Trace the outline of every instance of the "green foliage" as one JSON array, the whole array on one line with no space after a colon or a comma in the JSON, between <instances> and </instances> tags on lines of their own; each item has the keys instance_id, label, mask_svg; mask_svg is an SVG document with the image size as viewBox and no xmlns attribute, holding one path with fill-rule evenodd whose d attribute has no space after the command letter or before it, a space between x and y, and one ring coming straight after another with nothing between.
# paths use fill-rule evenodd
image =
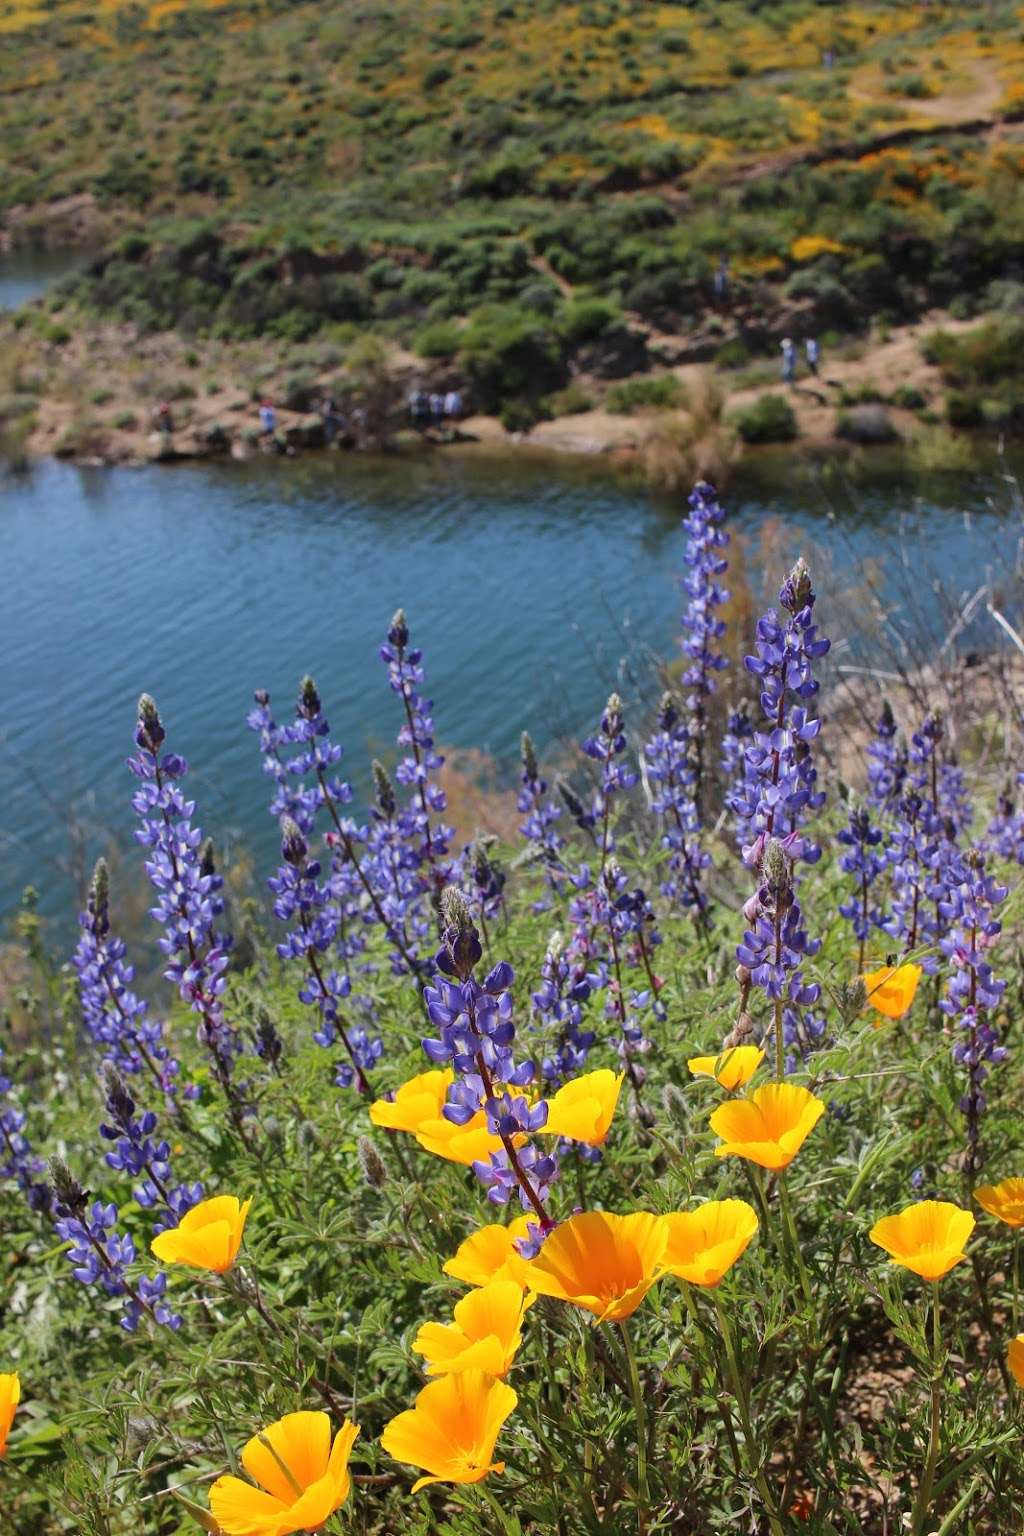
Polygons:
<instances>
[{"instance_id":1,"label":"green foliage","mask_svg":"<svg viewBox=\"0 0 1024 1536\"><path fill-rule=\"evenodd\" d=\"M475 313L461 338L461 356L483 409L492 410L511 400L540 398L556 389L565 381L566 370L559 336L553 325L543 316L511 306L491 306Z\"/></svg>"},{"instance_id":2,"label":"green foliage","mask_svg":"<svg viewBox=\"0 0 1024 1536\"><path fill-rule=\"evenodd\" d=\"M440 320L428 324L417 333L414 344L416 352L424 358L450 358L458 351L460 343L460 333L458 327L450 321Z\"/></svg>"},{"instance_id":3,"label":"green foliage","mask_svg":"<svg viewBox=\"0 0 1024 1536\"><path fill-rule=\"evenodd\" d=\"M792 441L798 436L798 425L795 413L790 403L784 396L776 394L765 394L745 410L736 414L734 425L743 441L750 444L759 444Z\"/></svg>"},{"instance_id":4,"label":"green foliage","mask_svg":"<svg viewBox=\"0 0 1024 1536\"><path fill-rule=\"evenodd\" d=\"M669 409L684 402L686 392L677 377L671 373L658 376L628 379L610 386L605 399L606 408L614 413L627 414L650 409Z\"/></svg>"}]
</instances>

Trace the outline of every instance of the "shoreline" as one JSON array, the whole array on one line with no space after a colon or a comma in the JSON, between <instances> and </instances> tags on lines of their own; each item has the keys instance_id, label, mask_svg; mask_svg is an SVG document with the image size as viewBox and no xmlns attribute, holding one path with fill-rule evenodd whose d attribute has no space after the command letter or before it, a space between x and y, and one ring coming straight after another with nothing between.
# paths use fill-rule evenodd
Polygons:
<instances>
[{"instance_id":1,"label":"shoreline","mask_svg":"<svg viewBox=\"0 0 1024 1536\"><path fill-rule=\"evenodd\" d=\"M507 430L497 416L472 412L443 430L415 430L399 405L416 384L433 391L467 386L452 363L431 363L395 346L383 348L363 377L349 375L346 351L328 341L287 348L271 341L239 342L187 339L175 331L139 336L129 326L55 327L47 318L43 300L0 317L0 343L7 345L10 397L23 403L23 414L0 421L12 464L57 457L90 467L183 463L220 458L296 457L334 451L381 451L400 454L496 449L584 459L604 458L669 488L702 475L719 480L763 444L741 440L735 420L771 396L789 404L796 435L763 442L803 458L844 458L861 446L912 447L929 433L970 454L970 438L954 432L941 413L945 388L939 368L925 360L920 345L933 331L961 332L984 322L984 315L961 321L937 310L903 327L875 327L865 336L843 338L826 347L817 376L802 367L794 383L784 383L778 363L769 356L732 369L693 360L695 339L654 334L646 339L655 366L614 378L580 374L572 382L585 408L538 421L529 430ZM643 386L667 380L678 402L662 408L610 409L617 386ZM345 400L352 419L368 422L341 441L328 442L319 401L334 394ZM260 442L258 411L263 398L273 400L277 421L273 443ZM153 419L158 402L166 401L174 429L161 432Z\"/></svg>"}]
</instances>

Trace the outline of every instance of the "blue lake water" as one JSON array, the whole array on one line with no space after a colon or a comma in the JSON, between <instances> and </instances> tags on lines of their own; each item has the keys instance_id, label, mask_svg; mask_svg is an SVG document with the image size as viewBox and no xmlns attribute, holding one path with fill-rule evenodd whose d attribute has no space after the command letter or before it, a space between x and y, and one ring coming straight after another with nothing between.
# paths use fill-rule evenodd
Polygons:
<instances>
[{"instance_id":1,"label":"blue lake water","mask_svg":"<svg viewBox=\"0 0 1024 1536\"><path fill-rule=\"evenodd\" d=\"M250 847L262 869L274 859L276 840L254 738L243 726L254 686L270 688L278 718L286 717L301 672L314 672L353 783L364 788L369 756L391 754L399 716L376 652L395 606L405 606L415 642L423 647L440 743L482 749L512 774L521 729L529 728L542 752L554 752L587 730L613 685L637 708L654 695L644 658L672 652L680 607L681 503L616 481L600 467L471 455L382 460L358 455L175 467L85 469L50 461L0 483L3 573L0 591L0 911L9 911L26 882L37 884L62 936L68 932L76 878L113 836L128 840L131 780L124 767L140 689L157 697L173 748L187 756L205 830ZM730 489L729 504L740 580L759 601L801 551L818 561L821 622L871 572L887 600L936 610L932 572L961 592L1008 572L1016 558L1021 519L997 470L921 483L876 474L851 481L781 458ZM991 623L977 643L994 642Z\"/></svg>"},{"instance_id":2,"label":"blue lake water","mask_svg":"<svg viewBox=\"0 0 1024 1536\"><path fill-rule=\"evenodd\" d=\"M58 251L27 249L0 254L0 310L13 310L43 295L57 282L78 269L84 259L81 255Z\"/></svg>"}]
</instances>

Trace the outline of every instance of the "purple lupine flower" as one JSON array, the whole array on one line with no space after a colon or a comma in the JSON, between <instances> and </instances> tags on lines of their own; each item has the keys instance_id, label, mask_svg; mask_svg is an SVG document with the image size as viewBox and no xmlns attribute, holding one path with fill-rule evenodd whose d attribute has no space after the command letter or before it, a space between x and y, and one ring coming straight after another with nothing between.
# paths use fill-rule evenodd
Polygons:
<instances>
[{"instance_id":1,"label":"purple lupine flower","mask_svg":"<svg viewBox=\"0 0 1024 1536\"><path fill-rule=\"evenodd\" d=\"M625 765L626 740L621 699L614 693L609 697L602 716L598 732L582 742L582 749L588 757L600 764L600 777L593 797L592 808L593 826L600 831L599 841L602 868L615 845L613 831L613 811L618 795L635 787L639 774Z\"/></svg>"},{"instance_id":2,"label":"purple lupine flower","mask_svg":"<svg viewBox=\"0 0 1024 1536\"><path fill-rule=\"evenodd\" d=\"M714 674L728 665L718 646L726 627L715 611L727 603L729 594L718 581L727 569L727 562L719 552L729 544L729 536L722 527L724 513L712 484L698 481L689 498L689 514L682 522L688 540L684 559L689 571L680 584L688 600L682 620L683 636L680 645L688 663L680 681L688 691L684 700L688 717L687 733L693 770L692 797L697 827L703 823L704 747L707 731L707 700L715 691Z\"/></svg>"},{"instance_id":3,"label":"purple lupine flower","mask_svg":"<svg viewBox=\"0 0 1024 1536\"><path fill-rule=\"evenodd\" d=\"M847 827L839 831L836 840L851 850L840 858L840 869L854 877L855 890L846 902L839 905L839 913L850 921L859 944L858 971L864 970L866 941L873 927L881 927L885 916L872 898L872 887L880 874L888 867L884 852L877 851L883 841L883 830L872 825L870 814L866 807L856 805L851 808Z\"/></svg>"},{"instance_id":4,"label":"purple lupine flower","mask_svg":"<svg viewBox=\"0 0 1024 1536\"><path fill-rule=\"evenodd\" d=\"M150 913L165 930L159 944L169 962L163 975L177 985L180 995L199 1016L199 1037L209 1056L238 1132L245 1138L239 1093L231 1078L242 1044L239 1034L225 1019L222 1001L232 939L215 927L224 910L223 880L202 855L202 831L191 824L196 804L186 799L178 785L189 769L184 757L162 750L165 732L152 697L141 695L135 737L138 752L126 764L141 784L131 802L141 821L134 838L150 852L145 867L159 898Z\"/></svg>"},{"instance_id":5,"label":"purple lupine flower","mask_svg":"<svg viewBox=\"0 0 1024 1536\"><path fill-rule=\"evenodd\" d=\"M779 593L780 606L790 615L785 625L771 609L757 623L756 655L744 658L747 669L761 680L760 702L768 727L755 733L753 744L745 750L749 776L746 785L735 792L729 807L747 823L749 840L742 848L744 861L752 868L759 868L767 840L777 837L792 858L816 863L821 850L799 831L807 815L824 804L825 794L815 788L817 775L811 756L811 744L820 731L820 721L809 717L805 704L817 694L819 685L813 674L813 663L829 652L830 640L819 636L812 616L815 599L808 570L802 559L797 562Z\"/></svg>"},{"instance_id":6,"label":"purple lupine flower","mask_svg":"<svg viewBox=\"0 0 1024 1536\"><path fill-rule=\"evenodd\" d=\"M876 725L874 738L867 750L868 762L868 788L867 797L869 805L887 818L895 815L906 784L909 768L908 746L898 733L896 722L889 701L883 701L882 710Z\"/></svg>"},{"instance_id":7,"label":"purple lupine flower","mask_svg":"<svg viewBox=\"0 0 1024 1536\"><path fill-rule=\"evenodd\" d=\"M409 632L404 612L400 608L393 617L379 655L387 667L390 687L401 698L406 719L398 734L398 745L408 750L396 768L395 779L410 790L410 802L398 817L408 847L415 853L425 887L436 904L442 889L457 874L457 865L448 852L453 829L435 818L447 809L446 793L431 777L443 766L444 758L435 750L432 703L418 691L424 680L421 649L409 647Z\"/></svg>"},{"instance_id":8,"label":"purple lupine flower","mask_svg":"<svg viewBox=\"0 0 1024 1536\"><path fill-rule=\"evenodd\" d=\"M128 1268L136 1262L136 1249L132 1237L118 1229L118 1211L116 1205L96 1199L90 1204L86 1192L71 1175L65 1164L55 1159L51 1164L53 1194L54 1226L58 1236L69 1245L66 1257L77 1280L87 1288L98 1286L109 1295L122 1298L120 1325L126 1332L135 1332L144 1313L157 1323L176 1331L181 1325L181 1317L170 1310L165 1300L167 1280L162 1270L151 1276L142 1275L136 1282L129 1277Z\"/></svg>"},{"instance_id":9,"label":"purple lupine flower","mask_svg":"<svg viewBox=\"0 0 1024 1536\"><path fill-rule=\"evenodd\" d=\"M400 975L411 969L417 971L423 968L419 948L430 932L423 899L424 888L419 869L419 857L407 845L394 788L386 769L375 759L372 766L374 793L370 824L366 834L366 853L360 865L363 877L373 889L390 945L393 972Z\"/></svg>"},{"instance_id":10,"label":"purple lupine flower","mask_svg":"<svg viewBox=\"0 0 1024 1536\"><path fill-rule=\"evenodd\" d=\"M547 1122L547 1105L542 1101L533 1105L524 1091L535 1078L534 1062L514 1058L515 1027L510 989L515 978L512 966L500 961L480 983L473 974L484 953L464 897L453 887L447 887L441 895L442 946L436 957L437 974L423 990L430 1021L437 1034L422 1041L429 1060L436 1065L451 1063L456 1075L442 1113L454 1125L465 1125L484 1110L488 1129L502 1140L502 1150L473 1163L474 1172L486 1187L489 1202L503 1206L516 1191L525 1210L535 1213L545 1234L554 1226L543 1204L559 1167L555 1155L539 1152L529 1141L518 1147L514 1144L519 1135L529 1137Z\"/></svg>"},{"instance_id":11,"label":"purple lupine flower","mask_svg":"<svg viewBox=\"0 0 1024 1536\"><path fill-rule=\"evenodd\" d=\"M331 896L329 882L322 882L320 861L310 858L307 839L295 821L286 816L281 819L282 863L267 883L274 895L274 913L282 922L292 925L276 951L282 960L302 959L307 973L299 994L300 1000L318 1010L319 1024L313 1035L316 1043L328 1049L339 1039L349 1060L337 1063L336 1083L345 1088L354 1082L362 1094L372 1094L367 1073L383 1052L380 1037L370 1037L364 1028L344 1019L339 1007L352 991L349 976L332 968L322 959L333 951L339 922L338 906Z\"/></svg>"},{"instance_id":12,"label":"purple lupine flower","mask_svg":"<svg viewBox=\"0 0 1024 1536\"><path fill-rule=\"evenodd\" d=\"M279 727L273 718L269 693L261 689L254 692L254 707L246 718L246 723L250 729L258 733L263 760L263 770L275 782L275 792L269 806L270 813L277 821L283 815L289 815L307 835L312 831L318 802L317 792L303 785L294 783L282 756L282 746L292 743L287 728Z\"/></svg>"},{"instance_id":13,"label":"purple lupine flower","mask_svg":"<svg viewBox=\"0 0 1024 1536\"><path fill-rule=\"evenodd\" d=\"M3 1052L0 1048L0 1180L12 1180L21 1190L32 1211L45 1211L49 1209L51 1194L48 1184L38 1176L46 1171L45 1161L33 1153L29 1140L24 1133L27 1117L14 1098L14 1087L11 1079L2 1068Z\"/></svg>"},{"instance_id":14,"label":"purple lupine flower","mask_svg":"<svg viewBox=\"0 0 1024 1536\"><path fill-rule=\"evenodd\" d=\"M118 1073L108 1066L106 1082L106 1106L111 1122L99 1124L100 1135L113 1146L104 1156L109 1167L139 1181L133 1189L133 1196L143 1209L156 1209L158 1213L154 1228L155 1233L178 1225L182 1217L203 1198L203 1185L198 1182L186 1183L176 1181L172 1173L170 1144L165 1138L154 1139L158 1122L156 1114L146 1108L137 1114L135 1102Z\"/></svg>"},{"instance_id":15,"label":"purple lupine flower","mask_svg":"<svg viewBox=\"0 0 1024 1536\"><path fill-rule=\"evenodd\" d=\"M761 859L759 888L742 909L749 926L736 952L740 965L773 1005L777 1076L781 1077L785 1066L784 1045L816 1039L820 1032L818 1021L800 1017L819 1000L821 985L804 981L801 962L819 952L821 940L808 938L793 883L792 848L773 836L765 845Z\"/></svg>"},{"instance_id":16,"label":"purple lupine flower","mask_svg":"<svg viewBox=\"0 0 1024 1536\"><path fill-rule=\"evenodd\" d=\"M653 787L650 793L651 810L663 820L662 845L668 852L668 876L661 884L662 894L683 908L691 911L698 928L709 928L708 899L702 884L701 872L711 864L711 857L701 845L699 820L694 796L695 770L690 754L691 738L671 693L665 692L660 702L656 731L643 748L643 758L647 779Z\"/></svg>"},{"instance_id":17,"label":"purple lupine flower","mask_svg":"<svg viewBox=\"0 0 1024 1536\"><path fill-rule=\"evenodd\" d=\"M596 1039L595 1031L583 1027L583 1007L591 995L592 987L586 973L578 976L565 952L561 935L556 933L551 938L542 964L540 985L532 995L533 1017L557 1037L551 1053L542 1059L541 1073L546 1082L557 1085L578 1074L585 1068L588 1054Z\"/></svg>"},{"instance_id":18,"label":"purple lupine flower","mask_svg":"<svg viewBox=\"0 0 1024 1536\"><path fill-rule=\"evenodd\" d=\"M566 843L555 828L561 816L561 809L556 801L548 795L548 782L541 776L532 740L525 730L521 736L521 765L520 787L517 798L517 810L526 818L520 825L520 833L537 853L544 866L548 884L553 895L559 894L565 879L565 868L560 853ZM546 910L551 905L548 900L541 899L532 905L535 912Z\"/></svg>"},{"instance_id":19,"label":"purple lupine flower","mask_svg":"<svg viewBox=\"0 0 1024 1536\"><path fill-rule=\"evenodd\" d=\"M734 801L746 802L749 782L757 777L747 760L747 751L754 738L755 730L746 701L740 701L737 707L729 712L721 744L721 767L726 786L725 805L731 812L733 834L738 844L742 844L747 824L745 819L736 815L731 809Z\"/></svg>"},{"instance_id":20,"label":"purple lupine flower","mask_svg":"<svg viewBox=\"0 0 1024 1536\"><path fill-rule=\"evenodd\" d=\"M135 968L126 961L126 944L111 931L109 911L109 876L106 862L100 858L95 867L84 912L78 917L82 931L72 961L77 977L82 1018L88 1034L99 1049L103 1060L127 1076L148 1072L169 1100L177 1094L180 1069L164 1041L162 1023L150 1015L146 1002L132 990ZM198 1090L186 1084L184 1097L195 1097Z\"/></svg>"},{"instance_id":21,"label":"purple lupine flower","mask_svg":"<svg viewBox=\"0 0 1024 1536\"><path fill-rule=\"evenodd\" d=\"M505 912L504 893L507 875L490 856L489 845L494 839L483 838L478 835L468 849L466 858L468 882L474 915L479 922L486 950L490 949L487 925L488 919L494 921Z\"/></svg>"},{"instance_id":22,"label":"purple lupine flower","mask_svg":"<svg viewBox=\"0 0 1024 1536\"><path fill-rule=\"evenodd\" d=\"M953 1061L967 1070L967 1088L959 1103L967 1123L967 1179L973 1183L980 1165L980 1121L987 1104L984 1086L990 1066L1005 1060L1007 1053L991 1015L1001 998L1007 984L994 976L987 954L998 940L1002 925L993 914L1008 893L986 870L984 855L973 850L957 862L950 878L946 914L950 930L939 944L952 969L946 992L939 1006L961 1032L953 1049Z\"/></svg>"},{"instance_id":23,"label":"purple lupine flower","mask_svg":"<svg viewBox=\"0 0 1024 1536\"><path fill-rule=\"evenodd\" d=\"M925 829L925 801L915 789L907 788L897 802L886 857L890 867L891 897L889 914L882 925L883 929L899 942L903 952L912 953L927 935L929 918L925 902L932 845ZM935 970L934 956L921 959L925 968Z\"/></svg>"},{"instance_id":24,"label":"purple lupine flower","mask_svg":"<svg viewBox=\"0 0 1024 1536\"><path fill-rule=\"evenodd\" d=\"M993 857L1024 865L1024 810L1020 806L1013 785L1008 783L997 797L995 812L986 830L982 843L983 850ZM1018 785L1024 780L1024 775L1017 779Z\"/></svg>"}]
</instances>

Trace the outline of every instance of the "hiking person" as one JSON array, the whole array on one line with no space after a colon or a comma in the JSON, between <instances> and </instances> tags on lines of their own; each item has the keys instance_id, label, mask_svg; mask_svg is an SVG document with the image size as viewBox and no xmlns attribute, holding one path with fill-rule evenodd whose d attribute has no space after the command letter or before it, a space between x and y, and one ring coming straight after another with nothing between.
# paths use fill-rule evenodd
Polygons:
<instances>
[{"instance_id":1,"label":"hiking person","mask_svg":"<svg viewBox=\"0 0 1024 1536\"><path fill-rule=\"evenodd\" d=\"M450 389L444 396L444 413L447 418L454 421L460 419L462 412L462 401L461 392L456 389Z\"/></svg>"},{"instance_id":2,"label":"hiking person","mask_svg":"<svg viewBox=\"0 0 1024 1536\"><path fill-rule=\"evenodd\" d=\"M795 345L789 337L783 339L781 344L782 360L782 374L783 382L790 385L795 381L796 359Z\"/></svg>"},{"instance_id":3,"label":"hiking person","mask_svg":"<svg viewBox=\"0 0 1024 1536\"><path fill-rule=\"evenodd\" d=\"M724 256L720 260L713 275L713 291L716 302L723 303L727 300L729 287L730 267L728 257Z\"/></svg>"},{"instance_id":4,"label":"hiking person","mask_svg":"<svg viewBox=\"0 0 1024 1536\"><path fill-rule=\"evenodd\" d=\"M259 419L262 438L272 438L276 431L277 423L276 410L270 398L264 398L259 409Z\"/></svg>"}]
</instances>

